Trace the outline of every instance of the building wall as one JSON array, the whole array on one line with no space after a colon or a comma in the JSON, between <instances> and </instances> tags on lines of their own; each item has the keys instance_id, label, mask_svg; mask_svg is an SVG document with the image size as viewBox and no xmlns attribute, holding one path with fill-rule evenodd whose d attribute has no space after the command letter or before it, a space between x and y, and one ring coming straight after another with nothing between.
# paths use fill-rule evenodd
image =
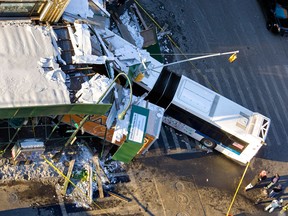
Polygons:
<instances>
[{"instance_id":1,"label":"building wall","mask_svg":"<svg viewBox=\"0 0 288 216\"><path fill-rule=\"evenodd\" d=\"M39 20L45 22L56 22L59 20L68 4L69 4L70 0L54 0L50 1L46 0L14 0L9 2L1 0L0 1L0 18L9 19L14 18L12 19L25 18L30 18L34 20Z\"/></svg>"}]
</instances>

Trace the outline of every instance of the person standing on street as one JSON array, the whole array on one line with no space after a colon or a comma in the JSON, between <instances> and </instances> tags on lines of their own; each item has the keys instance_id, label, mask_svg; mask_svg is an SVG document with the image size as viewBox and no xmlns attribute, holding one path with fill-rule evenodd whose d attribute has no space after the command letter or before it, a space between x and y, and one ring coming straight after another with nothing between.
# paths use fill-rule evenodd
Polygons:
<instances>
[{"instance_id":1,"label":"person standing on street","mask_svg":"<svg viewBox=\"0 0 288 216\"><path fill-rule=\"evenodd\" d=\"M282 185L280 184L278 184L274 186L270 192L269 195L270 198L275 198L279 197L282 191ZM268 190L267 188L266 190Z\"/></svg>"},{"instance_id":2,"label":"person standing on street","mask_svg":"<svg viewBox=\"0 0 288 216\"><path fill-rule=\"evenodd\" d=\"M254 187L262 181L266 179L267 178L267 174L268 172L266 170L262 170L259 174L255 176L253 180L245 187L245 191L247 191L253 188Z\"/></svg>"},{"instance_id":3,"label":"person standing on street","mask_svg":"<svg viewBox=\"0 0 288 216\"><path fill-rule=\"evenodd\" d=\"M258 196L256 201L255 204L256 205L260 203L264 200L268 198L272 198L276 199L280 197L282 190L282 186L281 184L277 184L277 185L273 187L273 188L269 193L269 190L264 188L260 190L260 192L259 196Z\"/></svg>"},{"instance_id":4,"label":"person standing on street","mask_svg":"<svg viewBox=\"0 0 288 216\"><path fill-rule=\"evenodd\" d=\"M269 189L277 183L280 179L280 175L277 173L271 178L271 182L264 188Z\"/></svg>"},{"instance_id":5,"label":"person standing on street","mask_svg":"<svg viewBox=\"0 0 288 216\"><path fill-rule=\"evenodd\" d=\"M259 194L255 203L254 204L256 205L260 203L264 200L268 198L269 197L268 194L268 190L264 188L260 190L260 194Z\"/></svg>"}]
</instances>

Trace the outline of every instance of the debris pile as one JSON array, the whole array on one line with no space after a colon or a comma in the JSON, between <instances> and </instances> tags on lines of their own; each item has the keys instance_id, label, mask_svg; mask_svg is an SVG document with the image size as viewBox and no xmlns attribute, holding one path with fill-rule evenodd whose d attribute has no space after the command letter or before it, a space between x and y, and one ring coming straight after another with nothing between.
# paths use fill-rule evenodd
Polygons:
<instances>
[{"instance_id":1,"label":"debris pile","mask_svg":"<svg viewBox=\"0 0 288 216\"><path fill-rule=\"evenodd\" d=\"M130 181L129 177L126 172L124 163L113 160L109 152L102 158L98 151L92 148L90 142L78 137L86 133L95 136L99 135L83 127L87 118L93 129L97 128L95 123L100 119L99 128L105 127L112 131L111 141L107 139L111 134L105 132L104 140L116 144L119 149L129 133L130 119L131 115L135 124L134 136L138 130L138 124L143 127L140 134L135 139L141 146L145 144L146 152L159 135L164 109L144 100L146 95L153 87L163 67L163 63L151 57L150 52L146 50L147 46L157 42L156 30L148 28L139 14L135 4L124 11L120 17L114 15L118 30L110 28L110 16L105 7L96 0L85 1L80 6L77 1L73 0L62 16L63 26L35 26L30 23L18 23L25 28L17 28L17 26L4 26L0 32L0 37L11 38L16 41L26 41L22 37L28 38L27 46L22 44L19 49L13 49L3 44L3 50L9 50L5 55L9 59L17 59L18 63L23 63L21 71L16 68L6 69L10 66L6 63L3 72L7 76L0 90L14 90L13 95L6 99L12 102L11 106L22 105L20 106L67 104L71 105L92 104L113 104L111 110L101 117L94 115L81 113L81 108L73 110L72 106L62 107L73 111L69 115L60 112L54 115L46 115L49 120L49 127L46 121L33 123L39 117L29 116L24 118L30 118L33 129L31 133L35 136L34 127L45 124L45 131L46 141L53 142L50 138L59 129L58 139L67 140L67 132L72 134L60 152L61 158L55 162L56 150L45 151L43 155L29 164L13 165L9 159L1 159L0 178L2 182L14 180L21 181L50 181L56 183L56 187L68 201L75 203L76 207L90 208L95 198L116 195L114 191L116 183ZM136 96L132 94L132 89L126 89L131 80L136 87L143 88L144 94ZM126 86L122 87L120 78L113 86L112 79L121 73L125 73L126 79ZM148 110L146 115L131 111L133 106L137 106ZM24 123L13 128L15 135L21 130ZM21 78L24 73L26 79L18 82L16 87L16 78ZM26 94L33 97L25 104L21 99L27 99ZM99 65L107 70L98 74ZM9 135L9 146L16 142ZM23 48L31 46L35 53ZM39 37L41 44L48 44L39 49ZM133 157L144 149L138 149ZM124 118L118 118L123 112ZM129 41L125 36L131 35ZM18 83L24 83L20 88ZM108 93L110 87L114 88ZM36 58L31 61L31 56ZM4 100L2 104L8 104ZM147 38L152 35L153 39ZM4 127L9 129L10 125ZM21 54L21 58L16 57ZM32 77L27 77L28 73ZM15 100L16 96L19 103ZM148 138L144 136L148 134Z\"/></svg>"},{"instance_id":2,"label":"debris pile","mask_svg":"<svg viewBox=\"0 0 288 216\"><path fill-rule=\"evenodd\" d=\"M124 163L117 161L113 161L110 156L105 158L107 159L99 160L97 151L93 155L91 148L84 142L78 142L69 148L66 149L59 162L55 163L52 159L55 152L47 152L43 155L44 157L34 161L32 164L26 165L22 164L18 165L12 165L8 159L2 159L0 174L1 182L18 181L31 181L54 182L65 197L68 202L75 204L75 207L91 208L95 199L100 197L103 192L102 197L109 196L108 192L113 192L117 183L122 182L129 182L130 180L125 170ZM72 167L71 172L69 175L69 168ZM73 165L71 167L71 161L73 161ZM101 190L99 187L100 184Z\"/></svg>"}]
</instances>

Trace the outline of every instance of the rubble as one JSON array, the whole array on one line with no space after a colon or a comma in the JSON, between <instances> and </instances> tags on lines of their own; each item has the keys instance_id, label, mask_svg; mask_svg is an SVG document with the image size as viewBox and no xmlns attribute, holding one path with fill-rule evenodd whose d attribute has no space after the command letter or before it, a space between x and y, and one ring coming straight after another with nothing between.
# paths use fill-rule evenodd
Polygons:
<instances>
[{"instance_id":1,"label":"rubble","mask_svg":"<svg viewBox=\"0 0 288 216\"><path fill-rule=\"evenodd\" d=\"M134 105L149 110L147 131L137 138L146 147L138 152L147 151L159 135L164 109L144 100L144 96L132 96L132 89L123 88L112 80L119 73L126 73L126 78L148 90L152 89L162 69L162 63L151 57L150 53L143 48L143 39L140 33L141 30L135 15L126 11L120 17L121 22L125 25L135 41L136 46L128 42L118 35L116 30L110 31L109 20L110 15L104 5L95 0L87 1L80 5L75 1L71 1L63 16L63 27L48 25L41 26L24 22L2 24L2 32L0 29L0 38L11 38L22 43L12 44L9 48L4 42L0 48L0 51L6 50L4 64L1 72L5 77L0 89L4 98L0 104L7 105L7 101L13 102L7 106L20 106L66 104L113 104L114 109L110 110L111 114L103 117L111 118L106 126L113 131L111 143L121 146L128 136L131 117L131 110ZM130 181L123 162L112 160L113 156L109 153L101 157L99 150L91 149L92 144L86 139L82 139L75 136L62 153L59 161L53 161L54 157L58 151L49 149L39 159L35 159L31 164L12 165L13 161L6 159L1 159L0 182L19 181L47 181L55 183L56 190L64 191L65 200L74 203L76 207L93 208L93 203L100 195L99 185L103 189L104 197L117 196L114 190L116 184ZM52 133L46 138L47 142L53 132L59 128L61 122L69 125L63 116L50 115ZM102 65L106 66L108 77L95 72L95 65ZM67 28L68 38L62 38L58 30L62 28ZM73 121L70 114L70 126L77 128L80 124ZM67 41L72 42L66 50L61 44ZM70 161L75 161L71 167L70 174L68 172ZM16 68L8 68L12 60ZM99 161L98 174L97 172L95 160ZM101 18L94 11L98 7ZM81 130L83 135L87 131L84 126ZM28 40L27 44L21 37L24 35ZM75 132L72 127L72 131L67 129L64 133ZM117 118L124 112L124 119ZM68 50L71 58L65 58ZM9 89L9 96L5 96L7 89ZM13 143L13 139L9 141L9 145ZM144 139L146 133L150 136ZM124 202L130 200L123 198ZM78 115L82 119L86 117Z\"/></svg>"}]
</instances>

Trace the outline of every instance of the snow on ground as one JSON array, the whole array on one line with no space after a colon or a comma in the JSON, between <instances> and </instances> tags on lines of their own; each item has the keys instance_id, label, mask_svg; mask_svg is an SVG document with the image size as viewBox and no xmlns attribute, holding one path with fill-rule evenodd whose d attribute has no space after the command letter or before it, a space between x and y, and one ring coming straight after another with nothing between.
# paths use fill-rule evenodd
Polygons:
<instances>
[{"instance_id":1,"label":"snow on ground","mask_svg":"<svg viewBox=\"0 0 288 216\"><path fill-rule=\"evenodd\" d=\"M143 46L144 40L142 36L140 34L140 28L138 22L135 22L137 19L135 15L136 14L128 13L128 10L126 10L120 17L120 19L125 26L126 26L132 37L135 41L135 43L138 48L142 48Z\"/></svg>"},{"instance_id":2,"label":"snow on ground","mask_svg":"<svg viewBox=\"0 0 288 216\"><path fill-rule=\"evenodd\" d=\"M8 161L10 160L5 160L0 169L0 177L1 181L20 180L37 180L49 178L54 177L59 177L59 174L46 162L45 162L43 158L38 158L38 160L29 165L23 165L25 164L17 165L13 165ZM63 163L66 159L64 155L59 162L55 164L54 165L59 169L63 171L65 167ZM43 155L49 160L50 162L54 152L48 152Z\"/></svg>"},{"instance_id":3,"label":"snow on ground","mask_svg":"<svg viewBox=\"0 0 288 216\"><path fill-rule=\"evenodd\" d=\"M91 203L87 194L88 194L89 182L87 174L92 164L92 158L93 156L91 151L84 142L77 142L74 146L69 148L57 163L53 162L52 158L56 152L46 152L44 155L53 165L65 175L67 175L69 161L73 158L75 162L70 180L76 185L76 188L70 184L68 188L66 198L75 203L77 207L83 207L88 208L87 203ZM64 177L60 174L41 157L40 157L31 164L27 165L22 164L20 165L13 165L7 160L2 161L0 169L0 182L7 182L13 180L23 181L27 180L36 181L52 181L54 178L58 189L63 190L63 183L61 186L57 183L60 178L64 181ZM105 161L99 161L100 165L103 169L106 175L106 179L101 176L102 183L106 189L110 190L111 187L118 182L116 178L112 176L115 172L125 172L124 165L122 162L110 160L109 156ZM97 184L95 180L97 178L94 165L92 166L93 174L92 188L94 193L98 190Z\"/></svg>"}]
</instances>

